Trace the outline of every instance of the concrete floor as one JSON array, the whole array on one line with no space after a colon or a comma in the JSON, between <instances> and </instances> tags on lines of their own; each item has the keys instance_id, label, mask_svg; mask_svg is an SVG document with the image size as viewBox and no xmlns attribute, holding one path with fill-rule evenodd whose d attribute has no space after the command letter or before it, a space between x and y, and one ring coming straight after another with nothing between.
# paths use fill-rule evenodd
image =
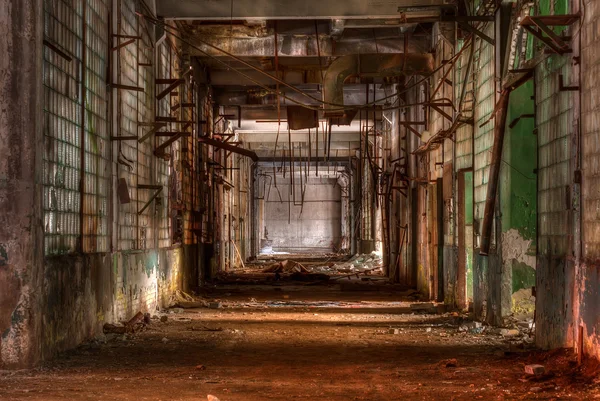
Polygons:
<instances>
[{"instance_id":1,"label":"concrete floor","mask_svg":"<svg viewBox=\"0 0 600 401\"><path fill-rule=\"evenodd\" d=\"M150 324L131 335L121 336L111 335L101 341L90 342L39 369L27 371L5 371L0 373L0 400L206 400L209 393L222 401L303 400L481 400L565 399L578 400L600 398L600 391L593 379L597 371L593 365L579 371L573 363L575 357L565 350L553 353L529 352L504 352L510 349L519 350L508 338L486 331L482 334L459 332L458 327L466 322L465 317L454 314L417 314L409 312L412 300L384 292L343 292L334 287L238 287L214 288L207 297L222 302L221 309L198 308L156 315ZM526 377L523 365L539 361L546 365L549 374L539 378ZM165 323L159 319L163 315L169 318Z\"/></svg>"}]
</instances>

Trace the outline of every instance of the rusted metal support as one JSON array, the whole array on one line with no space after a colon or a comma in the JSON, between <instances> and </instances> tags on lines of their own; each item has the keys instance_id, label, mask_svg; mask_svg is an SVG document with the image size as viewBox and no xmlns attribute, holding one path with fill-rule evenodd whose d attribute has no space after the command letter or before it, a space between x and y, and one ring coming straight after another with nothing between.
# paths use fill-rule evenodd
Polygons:
<instances>
[{"instance_id":1,"label":"rusted metal support","mask_svg":"<svg viewBox=\"0 0 600 401\"><path fill-rule=\"evenodd\" d=\"M110 139L111 141L115 141L132 140L138 140L138 137L136 136L111 136Z\"/></svg>"},{"instance_id":2,"label":"rusted metal support","mask_svg":"<svg viewBox=\"0 0 600 401\"><path fill-rule=\"evenodd\" d=\"M493 46L495 46L495 40L484 33L478 29L465 22L458 22L458 25L462 28L471 33L478 36Z\"/></svg>"},{"instance_id":3,"label":"rusted metal support","mask_svg":"<svg viewBox=\"0 0 600 401\"><path fill-rule=\"evenodd\" d=\"M441 115L448 120L448 121L453 122L453 118L447 113L441 109L441 108L436 105L431 105L431 109L432 108L435 110Z\"/></svg>"},{"instance_id":4,"label":"rusted metal support","mask_svg":"<svg viewBox=\"0 0 600 401\"><path fill-rule=\"evenodd\" d=\"M166 148L179 139L185 135L180 134L171 137L156 148L154 152L155 155L160 156L164 150Z\"/></svg>"},{"instance_id":5,"label":"rusted metal support","mask_svg":"<svg viewBox=\"0 0 600 401\"><path fill-rule=\"evenodd\" d=\"M471 70L473 63L475 48L475 44L472 39L471 47L464 77L463 82L463 87L462 85L459 101L457 108L459 113L462 111L462 107L470 81Z\"/></svg>"},{"instance_id":6,"label":"rusted metal support","mask_svg":"<svg viewBox=\"0 0 600 401\"><path fill-rule=\"evenodd\" d=\"M521 119L528 118L535 118L535 114L523 114L513 120L512 121L509 125L509 129L510 127L511 129L515 127Z\"/></svg>"},{"instance_id":7,"label":"rusted metal support","mask_svg":"<svg viewBox=\"0 0 600 401\"><path fill-rule=\"evenodd\" d=\"M508 106L511 89L509 88L503 90L499 100L495 118L494 138L488 183L487 184L487 193L482 226L481 234L480 255L489 255L491 237L494 215L494 210L498 185L500 168L502 157L502 151L505 131Z\"/></svg>"},{"instance_id":8,"label":"rusted metal support","mask_svg":"<svg viewBox=\"0 0 600 401\"><path fill-rule=\"evenodd\" d=\"M111 83L111 87L117 89L128 90L141 92L145 92L144 88L142 87L138 87L127 85L117 84L113 83L112 85Z\"/></svg>"},{"instance_id":9,"label":"rusted metal support","mask_svg":"<svg viewBox=\"0 0 600 401\"><path fill-rule=\"evenodd\" d=\"M64 50L60 48L55 44L49 40L44 38L43 43L44 45L49 48L56 53L61 57L67 61L70 62L72 61L72 56L69 54Z\"/></svg>"},{"instance_id":10,"label":"rusted metal support","mask_svg":"<svg viewBox=\"0 0 600 401\"><path fill-rule=\"evenodd\" d=\"M318 152L319 154L319 129L317 126L316 131L316 141L315 139L316 147L316 153L315 157L316 161L316 167L315 176L319 177L318 176L319 158Z\"/></svg>"},{"instance_id":11,"label":"rusted metal support","mask_svg":"<svg viewBox=\"0 0 600 401\"><path fill-rule=\"evenodd\" d=\"M138 123L138 127L148 126L152 127L145 135L138 139L138 142L141 143L143 142L150 137L156 132L160 129L167 126L167 124L165 123Z\"/></svg>"},{"instance_id":12,"label":"rusted metal support","mask_svg":"<svg viewBox=\"0 0 600 401\"><path fill-rule=\"evenodd\" d=\"M563 74L559 74L559 91L579 91L580 87L578 86L565 86L564 83L564 78Z\"/></svg>"},{"instance_id":13,"label":"rusted metal support","mask_svg":"<svg viewBox=\"0 0 600 401\"><path fill-rule=\"evenodd\" d=\"M580 19L579 14L574 14L570 15L536 16L526 16L519 24L548 47L554 52L560 54L572 52L567 42L570 38L558 36L550 27L553 26L567 26L572 24Z\"/></svg>"},{"instance_id":14,"label":"rusted metal support","mask_svg":"<svg viewBox=\"0 0 600 401\"><path fill-rule=\"evenodd\" d=\"M162 132L158 132L154 135L157 137L170 137L174 136L179 135L187 137L190 137L192 133L190 132L178 132L164 131L160 131Z\"/></svg>"},{"instance_id":15,"label":"rusted metal support","mask_svg":"<svg viewBox=\"0 0 600 401\"><path fill-rule=\"evenodd\" d=\"M329 162L330 157L331 145L332 129L332 125L330 120L328 123L328 132L327 151L327 159Z\"/></svg>"},{"instance_id":16,"label":"rusted metal support","mask_svg":"<svg viewBox=\"0 0 600 401\"><path fill-rule=\"evenodd\" d=\"M156 190L155 192L150 198L138 212L138 215L141 215L149 206L160 194L162 192L163 188L162 186L159 186ZM138 188L143 189L142 186L138 186Z\"/></svg>"},{"instance_id":17,"label":"rusted metal support","mask_svg":"<svg viewBox=\"0 0 600 401\"><path fill-rule=\"evenodd\" d=\"M136 39L130 39L115 46L110 49L113 51L115 51L127 46L136 42Z\"/></svg>"},{"instance_id":18,"label":"rusted metal support","mask_svg":"<svg viewBox=\"0 0 600 401\"><path fill-rule=\"evenodd\" d=\"M177 79L176 81L171 84L165 89L163 91L156 95L156 99L159 100L163 99L165 97L173 91L178 87L186 81L183 79Z\"/></svg>"},{"instance_id":19,"label":"rusted metal support","mask_svg":"<svg viewBox=\"0 0 600 401\"><path fill-rule=\"evenodd\" d=\"M220 149L224 149L228 151L242 155L250 158L255 162L259 161L259 157L253 151L236 146L215 140L211 138L201 136L198 139L198 141L215 147Z\"/></svg>"}]
</instances>

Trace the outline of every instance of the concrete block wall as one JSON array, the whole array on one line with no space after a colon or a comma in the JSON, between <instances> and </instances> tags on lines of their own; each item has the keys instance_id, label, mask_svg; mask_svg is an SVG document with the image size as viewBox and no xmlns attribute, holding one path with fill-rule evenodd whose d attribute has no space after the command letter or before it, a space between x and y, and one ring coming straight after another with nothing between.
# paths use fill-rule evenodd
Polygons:
<instances>
[{"instance_id":1,"label":"concrete block wall","mask_svg":"<svg viewBox=\"0 0 600 401\"><path fill-rule=\"evenodd\" d=\"M600 39L600 2L596 0L584 0L580 11L582 15L581 27L579 33L581 41L581 75L580 79L581 101L581 136L580 140L581 152L580 166L581 170L581 259L576 269L573 325L571 333L576 349L600 359L600 324L598 320L600 297L598 286L600 279L598 272L600 256L600 216L598 211L600 207L600 106L600 49L597 44ZM582 345L577 341L581 330L583 338Z\"/></svg>"},{"instance_id":2,"label":"concrete block wall","mask_svg":"<svg viewBox=\"0 0 600 401\"><path fill-rule=\"evenodd\" d=\"M290 192L289 174L285 179L282 174L277 174L277 189L272 186L266 195L264 218L261 224L268 230L268 239L271 243L274 251L294 252L296 250L302 252L312 249L318 252L337 248L340 244L342 223L342 210L341 191L336 178L309 176L304 195L304 205L300 206L301 193L300 178L299 173L295 175L296 204L295 205ZM291 206L291 221L288 225L288 207ZM288 199L292 201L289 206Z\"/></svg>"}]
</instances>

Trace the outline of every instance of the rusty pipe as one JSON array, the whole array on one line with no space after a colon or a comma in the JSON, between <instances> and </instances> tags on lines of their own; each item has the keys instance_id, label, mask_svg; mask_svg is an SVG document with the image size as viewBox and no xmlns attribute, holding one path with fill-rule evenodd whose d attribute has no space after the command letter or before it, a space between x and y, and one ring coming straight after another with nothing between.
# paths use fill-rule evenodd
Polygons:
<instances>
[{"instance_id":1,"label":"rusty pipe","mask_svg":"<svg viewBox=\"0 0 600 401\"><path fill-rule=\"evenodd\" d=\"M499 175L501 164L502 152L506 123L507 112L510 94L510 88L503 90L499 100L495 117L494 138L488 183L487 184L487 193L482 226L480 250L480 255L489 255L492 228L493 224L495 203L499 179Z\"/></svg>"},{"instance_id":2,"label":"rusty pipe","mask_svg":"<svg viewBox=\"0 0 600 401\"><path fill-rule=\"evenodd\" d=\"M343 105L343 88L345 80L352 76L383 77L406 75L424 75L431 74L434 69L434 59L431 53L412 53L410 54L373 54L351 55L340 57L331 63L325 74L323 84L324 116L329 117L343 116L344 111L334 105Z\"/></svg>"}]
</instances>

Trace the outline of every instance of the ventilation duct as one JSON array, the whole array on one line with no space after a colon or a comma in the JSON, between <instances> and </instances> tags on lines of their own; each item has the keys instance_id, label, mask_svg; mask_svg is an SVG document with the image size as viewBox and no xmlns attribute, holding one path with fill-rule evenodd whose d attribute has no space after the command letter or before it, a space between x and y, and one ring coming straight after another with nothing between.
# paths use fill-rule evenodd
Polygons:
<instances>
[{"instance_id":1,"label":"ventilation duct","mask_svg":"<svg viewBox=\"0 0 600 401\"><path fill-rule=\"evenodd\" d=\"M371 77L386 77L406 75L427 75L433 71L434 59L432 54L428 53L420 54L376 54L350 55L337 58L328 68L324 77L323 88L323 97L325 104L325 117L336 117L344 115L341 105L343 105L343 90L346 79L352 76Z\"/></svg>"}]
</instances>

